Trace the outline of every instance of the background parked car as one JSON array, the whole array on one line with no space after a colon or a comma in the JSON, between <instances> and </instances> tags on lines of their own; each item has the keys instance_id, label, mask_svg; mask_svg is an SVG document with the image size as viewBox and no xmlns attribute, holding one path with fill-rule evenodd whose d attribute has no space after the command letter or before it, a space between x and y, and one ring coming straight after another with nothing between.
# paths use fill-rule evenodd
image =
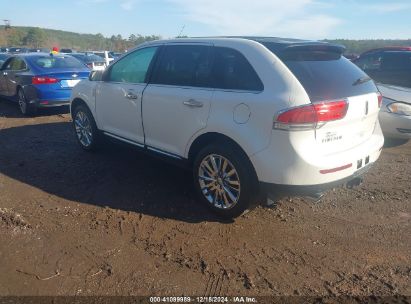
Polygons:
<instances>
[{"instance_id":1,"label":"background parked car","mask_svg":"<svg viewBox=\"0 0 411 304\"><path fill-rule=\"evenodd\" d=\"M59 51L62 53L70 54L75 52L75 50L67 48L63 48Z\"/></svg>"},{"instance_id":2,"label":"background parked car","mask_svg":"<svg viewBox=\"0 0 411 304\"><path fill-rule=\"evenodd\" d=\"M121 56L122 54L123 56L123 53L110 51L109 54L111 57L115 59Z\"/></svg>"},{"instance_id":3,"label":"background parked car","mask_svg":"<svg viewBox=\"0 0 411 304\"><path fill-rule=\"evenodd\" d=\"M351 61L356 60L359 56L358 54L348 53L349 54L344 54L344 57L350 60Z\"/></svg>"},{"instance_id":4,"label":"background parked car","mask_svg":"<svg viewBox=\"0 0 411 304\"><path fill-rule=\"evenodd\" d=\"M45 53L49 53L52 51L48 48L33 48L29 49L29 52L40 52Z\"/></svg>"},{"instance_id":5,"label":"background parked car","mask_svg":"<svg viewBox=\"0 0 411 304\"><path fill-rule=\"evenodd\" d=\"M93 71L102 70L106 69L106 63L104 59L92 53L71 53L70 55L76 58L82 62Z\"/></svg>"},{"instance_id":6,"label":"background parked car","mask_svg":"<svg viewBox=\"0 0 411 304\"><path fill-rule=\"evenodd\" d=\"M400 87L380 84L379 88L384 97L382 107L379 116L380 122L385 136L390 139L407 140L411 139L411 88Z\"/></svg>"},{"instance_id":7,"label":"background parked car","mask_svg":"<svg viewBox=\"0 0 411 304\"><path fill-rule=\"evenodd\" d=\"M10 47L8 51L9 53L13 54L28 53L29 51L29 49L24 47Z\"/></svg>"},{"instance_id":8,"label":"background parked car","mask_svg":"<svg viewBox=\"0 0 411 304\"><path fill-rule=\"evenodd\" d=\"M18 102L22 114L26 115L30 115L35 113L38 107L44 107L57 106L69 104L69 99L72 87L76 85L80 80L88 78L90 71L86 66L76 59L68 55L54 55L43 53L28 53L13 56L7 59L1 68L0 73L0 95L5 98Z\"/></svg>"},{"instance_id":9,"label":"background parked car","mask_svg":"<svg viewBox=\"0 0 411 304\"><path fill-rule=\"evenodd\" d=\"M354 62L372 78L376 81L379 89L383 96L383 104L379 116L383 133L387 138L396 139L411 139L411 48L404 47L378 49L369 51L363 54Z\"/></svg>"},{"instance_id":10,"label":"background parked car","mask_svg":"<svg viewBox=\"0 0 411 304\"><path fill-rule=\"evenodd\" d=\"M107 67L115 58L112 53L113 52L105 51L92 51L90 52L104 59L105 60Z\"/></svg>"}]
</instances>

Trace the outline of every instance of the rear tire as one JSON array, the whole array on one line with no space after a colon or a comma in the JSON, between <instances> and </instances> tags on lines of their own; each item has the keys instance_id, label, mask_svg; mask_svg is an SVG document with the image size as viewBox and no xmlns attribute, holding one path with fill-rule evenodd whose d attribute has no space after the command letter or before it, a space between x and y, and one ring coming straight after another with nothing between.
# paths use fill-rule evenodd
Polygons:
<instances>
[{"instance_id":1,"label":"rear tire","mask_svg":"<svg viewBox=\"0 0 411 304\"><path fill-rule=\"evenodd\" d=\"M18 101L20 112L25 116L33 116L35 115L37 111L37 107L35 105L31 104L28 103L23 90L22 88L19 88L17 94Z\"/></svg>"},{"instance_id":2,"label":"rear tire","mask_svg":"<svg viewBox=\"0 0 411 304\"><path fill-rule=\"evenodd\" d=\"M86 105L81 105L76 106L73 110L73 126L76 136L77 141L82 149L86 151L93 151L97 150L99 142L99 132L92 114Z\"/></svg>"},{"instance_id":3,"label":"rear tire","mask_svg":"<svg viewBox=\"0 0 411 304\"><path fill-rule=\"evenodd\" d=\"M222 217L227 218L234 218L239 216L245 211L251 207L256 194L257 179L249 161L246 155L238 148L233 145L229 145L222 143L216 143L203 148L196 157L193 167L193 173L196 192L200 200L212 211Z\"/></svg>"}]
</instances>

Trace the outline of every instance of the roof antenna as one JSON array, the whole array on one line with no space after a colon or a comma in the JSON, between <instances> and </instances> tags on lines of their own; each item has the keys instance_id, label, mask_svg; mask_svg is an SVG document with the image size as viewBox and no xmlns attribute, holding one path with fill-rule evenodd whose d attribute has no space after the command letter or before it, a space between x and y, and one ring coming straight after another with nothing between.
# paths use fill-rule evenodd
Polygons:
<instances>
[{"instance_id":1,"label":"roof antenna","mask_svg":"<svg viewBox=\"0 0 411 304\"><path fill-rule=\"evenodd\" d=\"M183 36L181 36L185 28L185 25L183 25L177 37L175 38L180 38Z\"/></svg>"}]
</instances>

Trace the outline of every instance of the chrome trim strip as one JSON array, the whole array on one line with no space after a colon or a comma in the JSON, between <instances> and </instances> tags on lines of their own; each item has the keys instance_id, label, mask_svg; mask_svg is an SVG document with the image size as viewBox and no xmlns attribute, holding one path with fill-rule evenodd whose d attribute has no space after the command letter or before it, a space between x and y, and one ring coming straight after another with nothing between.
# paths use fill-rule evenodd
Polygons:
<instances>
[{"instance_id":1,"label":"chrome trim strip","mask_svg":"<svg viewBox=\"0 0 411 304\"><path fill-rule=\"evenodd\" d=\"M104 134L111 137L122 141L127 143L132 144L139 147L144 148L144 145L127 139L121 137L107 132L104 132Z\"/></svg>"},{"instance_id":2,"label":"chrome trim strip","mask_svg":"<svg viewBox=\"0 0 411 304\"><path fill-rule=\"evenodd\" d=\"M147 149L151 151L156 152L160 154L161 154L177 159L181 159L183 158L179 156L174 154L170 153L154 148L148 146Z\"/></svg>"}]
</instances>

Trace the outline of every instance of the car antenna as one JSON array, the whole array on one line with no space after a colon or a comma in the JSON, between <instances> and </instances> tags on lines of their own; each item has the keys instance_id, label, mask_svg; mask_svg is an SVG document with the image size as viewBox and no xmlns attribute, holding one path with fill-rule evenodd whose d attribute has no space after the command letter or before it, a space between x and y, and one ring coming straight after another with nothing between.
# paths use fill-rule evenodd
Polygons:
<instances>
[{"instance_id":1,"label":"car antenna","mask_svg":"<svg viewBox=\"0 0 411 304\"><path fill-rule=\"evenodd\" d=\"M177 37L175 38L181 38L181 34L182 34L186 26L185 24L184 24L181 29Z\"/></svg>"}]
</instances>

